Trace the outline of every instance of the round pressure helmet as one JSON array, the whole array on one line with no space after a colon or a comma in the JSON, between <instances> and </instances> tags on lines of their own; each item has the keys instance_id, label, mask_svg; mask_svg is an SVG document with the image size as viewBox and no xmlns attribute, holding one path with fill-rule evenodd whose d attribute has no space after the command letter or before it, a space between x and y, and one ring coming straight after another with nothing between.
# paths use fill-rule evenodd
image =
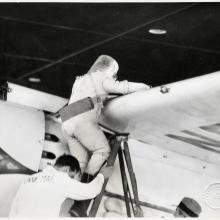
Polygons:
<instances>
[{"instance_id":1,"label":"round pressure helmet","mask_svg":"<svg viewBox=\"0 0 220 220\"><path fill-rule=\"evenodd\" d=\"M111 57L107 55L100 55L92 66L89 70L88 73L91 73L99 71L103 73L107 76L115 78L116 76L117 78L117 74L119 67L119 66L116 60Z\"/></svg>"}]
</instances>

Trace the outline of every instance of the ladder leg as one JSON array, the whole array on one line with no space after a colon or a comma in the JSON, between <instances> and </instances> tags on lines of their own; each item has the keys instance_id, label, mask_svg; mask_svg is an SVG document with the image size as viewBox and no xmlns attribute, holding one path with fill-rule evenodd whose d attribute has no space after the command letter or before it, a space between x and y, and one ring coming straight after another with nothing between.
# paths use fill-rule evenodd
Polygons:
<instances>
[{"instance_id":1,"label":"ladder leg","mask_svg":"<svg viewBox=\"0 0 220 220\"><path fill-rule=\"evenodd\" d=\"M123 142L124 146L124 154L126 162L126 163L130 177L130 179L132 187L134 198L135 203L138 209L136 213L135 212L135 216L143 216L143 212L141 208L139 200L137 184L135 174L133 170L132 161L131 162L130 152L129 150L127 141L125 141Z\"/></svg>"},{"instance_id":2,"label":"ladder leg","mask_svg":"<svg viewBox=\"0 0 220 220\"><path fill-rule=\"evenodd\" d=\"M91 209L89 213L89 217L95 217L97 213L101 200L105 192L106 184L107 186L108 179L105 179L102 189L99 195L94 199ZM110 144L112 146L112 150L107 162L107 166L113 166L119 149L121 143L122 142L118 140L117 137L113 139Z\"/></svg>"},{"instance_id":3,"label":"ladder leg","mask_svg":"<svg viewBox=\"0 0 220 220\"><path fill-rule=\"evenodd\" d=\"M120 167L122 182L123 186L124 196L126 208L127 216L130 217L131 217L130 207L129 203L128 192L128 183L126 175L124 162L122 150L120 147L118 152L119 160Z\"/></svg>"}]
</instances>

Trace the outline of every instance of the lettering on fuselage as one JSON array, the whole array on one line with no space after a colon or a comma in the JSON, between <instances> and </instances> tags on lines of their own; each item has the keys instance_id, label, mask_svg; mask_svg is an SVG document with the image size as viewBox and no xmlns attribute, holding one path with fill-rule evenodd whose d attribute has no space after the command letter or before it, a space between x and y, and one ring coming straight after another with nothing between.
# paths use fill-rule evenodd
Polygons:
<instances>
[{"instance_id":1,"label":"lettering on fuselage","mask_svg":"<svg viewBox=\"0 0 220 220\"><path fill-rule=\"evenodd\" d=\"M193 145L203 149L211 151L220 154L220 141L210 138L207 136L199 134L198 133L186 130L183 130L182 133L186 134L192 136L190 137L182 136L178 135L170 134L165 135L167 136L176 140L177 140ZM220 135L220 124L218 123L216 124L214 124L206 126L200 126L199 128L208 132L214 133Z\"/></svg>"}]
</instances>

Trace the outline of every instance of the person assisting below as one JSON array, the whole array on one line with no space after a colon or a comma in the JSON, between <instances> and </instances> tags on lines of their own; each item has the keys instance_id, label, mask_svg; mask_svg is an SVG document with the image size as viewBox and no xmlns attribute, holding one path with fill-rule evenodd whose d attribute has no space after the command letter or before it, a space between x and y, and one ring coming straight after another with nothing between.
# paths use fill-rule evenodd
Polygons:
<instances>
[{"instance_id":1,"label":"person assisting below","mask_svg":"<svg viewBox=\"0 0 220 220\"><path fill-rule=\"evenodd\" d=\"M56 161L54 167L50 166L46 168L42 171L38 173L31 175L22 183L17 192L12 204L10 211L10 217L59 217L60 210L62 204L66 198L71 198L75 200L82 200L91 199L95 197L101 192L102 186L104 182L104 178L108 178L112 172L112 167L107 167L103 168L93 181L89 183L82 183L79 181L81 177L81 172L78 160L71 155L64 155L59 157Z\"/></svg>"},{"instance_id":2,"label":"person assisting below","mask_svg":"<svg viewBox=\"0 0 220 220\"><path fill-rule=\"evenodd\" d=\"M195 199L187 197L184 197L179 204L176 209L173 216L182 218L191 217L199 217L200 213L201 215L202 210L200 205Z\"/></svg>"}]
</instances>

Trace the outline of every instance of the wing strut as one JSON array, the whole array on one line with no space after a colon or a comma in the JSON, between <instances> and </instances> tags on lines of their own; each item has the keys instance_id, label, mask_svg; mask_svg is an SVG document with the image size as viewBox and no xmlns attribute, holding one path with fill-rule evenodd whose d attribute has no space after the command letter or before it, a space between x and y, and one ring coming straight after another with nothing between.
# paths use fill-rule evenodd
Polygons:
<instances>
[{"instance_id":1,"label":"wing strut","mask_svg":"<svg viewBox=\"0 0 220 220\"><path fill-rule=\"evenodd\" d=\"M107 162L107 166L113 166L116 158L118 154L120 166L121 175L124 194L126 209L128 218L129 217L131 217L131 208L132 206L133 215L136 217L143 217L143 212L141 208L138 193L138 191L136 179L133 169L131 158L127 141L128 141L128 135L130 134L124 134L113 132L113 134L110 138L110 139L109 143L112 149L112 150ZM106 179L104 183L100 194L94 199L89 213L89 217L95 217L97 213L100 203L105 192L105 189L107 185L108 181L108 179ZM128 181L128 177L126 173L126 170L125 165L127 166L128 174L129 172L130 181L132 189L133 197L135 199L132 199L131 191L129 188Z\"/></svg>"}]
</instances>

